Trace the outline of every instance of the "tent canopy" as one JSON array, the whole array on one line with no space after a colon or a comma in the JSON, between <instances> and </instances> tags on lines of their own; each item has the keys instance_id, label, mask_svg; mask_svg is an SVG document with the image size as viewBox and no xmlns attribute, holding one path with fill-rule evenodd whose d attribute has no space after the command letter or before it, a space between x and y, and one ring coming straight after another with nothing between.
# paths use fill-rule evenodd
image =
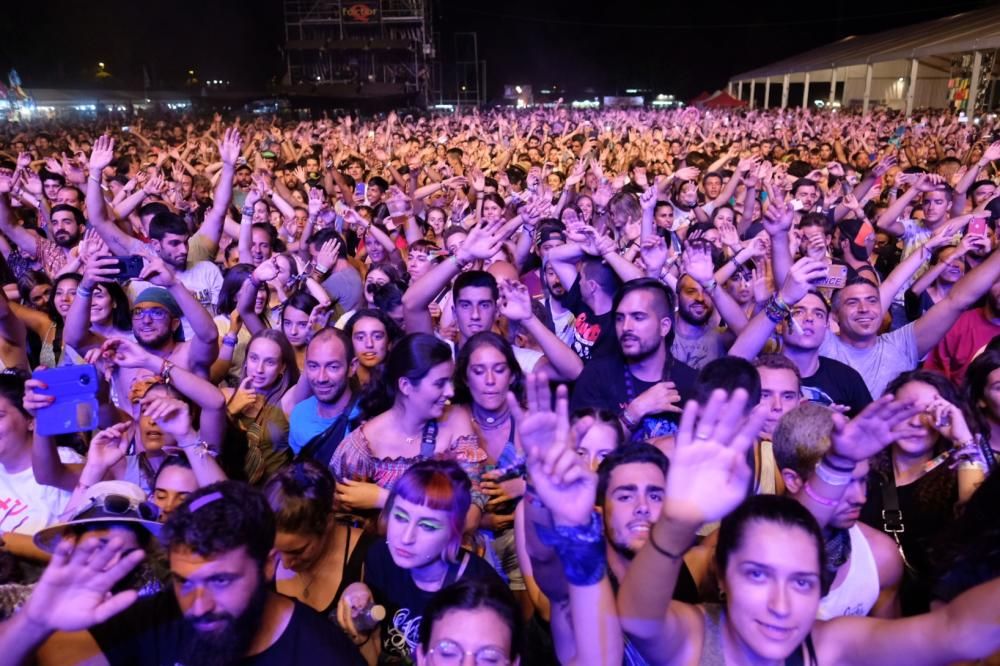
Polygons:
<instances>
[{"instance_id":1,"label":"tent canopy","mask_svg":"<svg viewBox=\"0 0 1000 666\"><path fill-rule=\"evenodd\" d=\"M707 99L697 105L704 108L719 109L735 108L748 106L748 103L744 100L738 99L730 95L725 91L720 90L713 94Z\"/></svg>"},{"instance_id":2,"label":"tent canopy","mask_svg":"<svg viewBox=\"0 0 1000 666\"><path fill-rule=\"evenodd\" d=\"M870 35L846 37L838 41L732 77L729 81L736 81L865 64L898 60L918 59L977 50L1000 48L1000 4L979 10L967 12Z\"/></svg>"}]
</instances>

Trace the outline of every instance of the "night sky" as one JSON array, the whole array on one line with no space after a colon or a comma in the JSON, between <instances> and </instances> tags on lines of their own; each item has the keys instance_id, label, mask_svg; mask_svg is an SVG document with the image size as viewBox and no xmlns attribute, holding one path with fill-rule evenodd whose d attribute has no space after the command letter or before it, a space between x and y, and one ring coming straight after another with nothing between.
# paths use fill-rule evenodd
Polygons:
<instances>
[{"instance_id":1,"label":"night sky","mask_svg":"<svg viewBox=\"0 0 1000 666\"><path fill-rule=\"evenodd\" d=\"M609 94L631 86L688 96L724 86L728 76L849 35L873 32L984 6L984 0L949 2L935 0L871 3L853 1L744 3L617 0L613 2L435 0L441 55L451 54L455 31L477 31L480 58L486 60L489 94L496 98L504 83L532 83L538 88L555 84L575 92L590 87ZM142 85L144 65L155 87L180 87L192 67L201 79L227 79L240 88L259 89L281 76L282 8L281 0L169 0L165 2L90 0L83 2L22 3L6 2L0 28L0 72L16 66L26 87L71 87L93 81L99 60L104 62L119 86Z\"/></svg>"}]
</instances>

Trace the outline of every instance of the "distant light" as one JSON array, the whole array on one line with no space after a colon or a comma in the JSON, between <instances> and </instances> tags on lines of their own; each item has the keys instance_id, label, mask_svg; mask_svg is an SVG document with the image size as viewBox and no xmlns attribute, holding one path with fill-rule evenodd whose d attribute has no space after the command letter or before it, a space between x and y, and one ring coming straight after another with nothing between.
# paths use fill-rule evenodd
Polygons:
<instances>
[{"instance_id":1,"label":"distant light","mask_svg":"<svg viewBox=\"0 0 1000 666\"><path fill-rule=\"evenodd\" d=\"M98 66L100 69L104 69L105 68L105 64L104 62L100 62L99 61Z\"/></svg>"},{"instance_id":2,"label":"distant light","mask_svg":"<svg viewBox=\"0 0 1000 666\"><path fill-rule=\"evenodd\" d=\"M522 87L518 85L519 86L515 86L515 90L517 94L521 94L522 92Z\"/></svg>"},{"instance_id":3,"label":"distant light","mask_svg":"<svg viewBox=\"0 0 1000 666\"><path fill-rule=\"evenodd\" d=\"M321 81L321 76L318 75L314 78L316 78L316 81Z\"/></svg>"},{"instance_id":4,"label":"distant light","mask_svg":"<svg viewBox=\"0 0 1000 666\"><path fill-rule=\"evenodd\" d=\"M194 70L188 70L188 75L193 76L194 76Z\"/></svg>"},{"instance_id":5,"label":"distant light","mask_svg":"<svg viewBox=\"0 0 1000 666\"><path fill-rule=\"evenodd\" d=\"M903 77L899 77L898 80L898 82L904 82L905 80L905 78Z\"/></svg>"},{"instance_id":6,"label":"distant light","mask_svg":"<svg viewBox=\"0 0 1000 666\"><path fill-rule=\"evenodd\" d=\"M551 89L542 89L539 91L543 94L549 94L551 93Z\"/></svg>"},{"instance_id":7,"label":"distant light","mask_svg":"<svg viewBox=\"0 0 1000 666\"><path fill-rule=\"evenodd\" d=\"M468 88L464 85L462 85L461 88L462 91L466 91L467 89Z\"/></svg>"},{"instance_id":8,"label":"distant light","mask_svg":"<svg viewBox=\"0 0 1000 666\"><path fill-rule=\"evenodd\" d=\"M634 94L638 92L638 89L632 88L628 88L624 91L628 94Z\"/></svg>"}]
</instances>

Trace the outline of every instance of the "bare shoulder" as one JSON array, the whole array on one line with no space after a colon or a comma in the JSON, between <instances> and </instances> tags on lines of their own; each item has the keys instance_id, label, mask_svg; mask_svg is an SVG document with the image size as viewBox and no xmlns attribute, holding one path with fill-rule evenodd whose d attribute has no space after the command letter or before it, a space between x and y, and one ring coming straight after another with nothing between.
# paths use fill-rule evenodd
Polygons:
<instances>
[{"instance_id":1,"label":"bare shoulder","mask_svg":"<svg viewBox=\"0 0 1000 666\"><path fill-rule=\"evenodd\" d=\"M879 580L882 587L898 583L902 576L903 570L903 563L896 542L883 532L863 523L859 522L859 528L871 548L879 574Z\"/></svg>"}]
</instances>

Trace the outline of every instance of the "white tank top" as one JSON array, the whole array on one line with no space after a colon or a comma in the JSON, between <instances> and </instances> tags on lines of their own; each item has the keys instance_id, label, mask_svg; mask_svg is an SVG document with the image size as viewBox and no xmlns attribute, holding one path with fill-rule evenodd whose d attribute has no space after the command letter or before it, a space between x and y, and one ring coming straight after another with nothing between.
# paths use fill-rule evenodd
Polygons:
<instances>
[{"instance_id":1,"label":"white tank top","mask_svg":"<svg viewBox=\"0 0 1000 666\"><path fill-rule=\"evenodd\" d=\"M848 531L851 541L851 554L847 564L848 570L841 584L821 599L816 619L827 620L844 616L866 616L874 606L879 596L880 590L877 566L872 550L859 525L855 524Z\"/></svg>"}]
</instances>

